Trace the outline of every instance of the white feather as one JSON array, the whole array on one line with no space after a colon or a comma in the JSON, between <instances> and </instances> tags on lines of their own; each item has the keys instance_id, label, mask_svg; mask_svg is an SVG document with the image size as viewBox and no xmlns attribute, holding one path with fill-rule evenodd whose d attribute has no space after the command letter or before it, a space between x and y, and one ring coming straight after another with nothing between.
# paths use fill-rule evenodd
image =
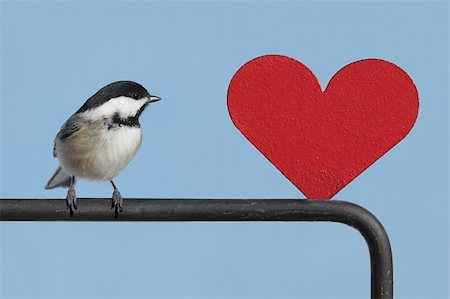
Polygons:
<instances>
[{"instance_id":1,"label":"white feather","mask_svg":"<svg viewBox=\"0 0 450 299\"><path fill-rule=\"evenodd\" d=\"M136 127L121 126L117 128L108 130L105 125L95 137L89 137L87 141L82 144L78 141L58 142L56 148L57 154L61 167L70 174L78 178L82 178L99 181L107 181L111 180L118 175L121 170L129 163L139 149L142 140L141 129Z\"/></svg>"},{"instance_id":2,"label":"white feather","mask_svg":"<svg viewBox=\"0 0 450 299\"><path fill-rule=\"evenodd\" d=\"M138 100L128 97L124 96L119 97L111 99L100 106L81 113L79 115L89 120L97 120L106 117L112 117L115 113L119 113L120 117L125 118L137 115L135 114L150 100L146 97Z\"/></svg>"},{"instance_id":3,"label":"white feather","mask_svg":"<svg viewBox=\"0 0 450 299\"><path fill-rule=\"evenodd\" d=\"M134 127L122 126L113 130L105 130L99 143L94 151L94 152L98 153L96 158L94 159L93 168L86 174L86 178L93 180L110 180L117 176L122 169L127 165L134 156L139 148L142 140L141 129Z\"/></svg>"}]
</instances>

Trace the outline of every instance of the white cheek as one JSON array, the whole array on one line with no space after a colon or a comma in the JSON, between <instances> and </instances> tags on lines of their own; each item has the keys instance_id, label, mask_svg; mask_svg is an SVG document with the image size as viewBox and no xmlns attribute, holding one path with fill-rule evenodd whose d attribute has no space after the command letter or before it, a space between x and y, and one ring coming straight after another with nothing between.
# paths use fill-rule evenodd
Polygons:
<instances>
[{"instance_id":1,"label":"white cheek","mask_svg":"<svg viewBox=\"0 0 450 299\"><path fill-rule=\"evenodd\" d=\"M105 117L111 117L117 113L123 118L134 116L148 101L147 97L139 100L137 100L124 96L120 96L122 97L112 98L107 102L100 106L82 113L85 118L89 119L94 120Z\"/></svg>"}]
</instances>

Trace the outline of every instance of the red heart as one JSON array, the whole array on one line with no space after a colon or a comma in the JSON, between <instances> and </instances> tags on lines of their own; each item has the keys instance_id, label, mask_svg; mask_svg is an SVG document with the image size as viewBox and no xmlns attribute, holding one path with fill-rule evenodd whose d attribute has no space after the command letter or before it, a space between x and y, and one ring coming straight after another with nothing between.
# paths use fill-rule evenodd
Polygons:
<instances>
[{"instance_id":1,"label":"red heart","mask_svg":"<svg viewBox=\"0 0 450 299\"><path fill-rule=\"evenodd\" d=\"M338 192L406 136L412 128L417 117L419 104L417 90L411 78L401 69L392 63L377 59L366 59L349 64L336 73L323 93L316 77L305 65L289 57L277 55L267 55L252 60L240 68L231 80L228 91L228 109L233 122L246 138L284 174L309 199L330 199Z\"/></svg>"}]
</instances>

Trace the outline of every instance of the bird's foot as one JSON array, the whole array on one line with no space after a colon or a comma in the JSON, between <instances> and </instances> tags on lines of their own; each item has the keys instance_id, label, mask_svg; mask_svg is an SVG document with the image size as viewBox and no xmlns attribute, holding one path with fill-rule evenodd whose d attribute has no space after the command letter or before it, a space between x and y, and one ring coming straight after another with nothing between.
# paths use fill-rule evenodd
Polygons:
<instances>
[{"instance_id":1,"label":"bird's foot","mask_svg":"<svg viewBox=\"0 0 450 299\"><path fill-rule=\"evenodd\" d=\"M117 218L119 214L119 212L123 212L123 206L122 208L123 203L123 199L119 191L120 190L114 189L112 197L112 204L111 209L115 209L115 218Z\"/></svg>"},{"instance_id":2,"label":"bird's foot","mask_svg":"<svg viewBox=\"0 0 450 299\"><path fill-rule=\"evenodd\" d=\"M73 217L74 213L74 209L77 209L77 199L75 191L76 190L72 187L70 187L67 194L66 200L66 204L70 211L70 216Z\"/></svg>"}]
</instances>

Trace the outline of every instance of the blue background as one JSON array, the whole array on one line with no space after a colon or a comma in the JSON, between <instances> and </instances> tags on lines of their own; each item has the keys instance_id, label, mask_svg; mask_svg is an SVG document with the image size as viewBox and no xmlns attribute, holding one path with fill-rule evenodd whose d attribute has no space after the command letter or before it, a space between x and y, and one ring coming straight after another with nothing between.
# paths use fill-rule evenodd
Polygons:
<instances>
[{"instance_id":1,"label":"blue background","mask_svg":"<svg viewBox=\"0 0 450 299\"><path fill-rule=\"evenodd\" d=\"M181 198L297 198L304 197L233 126L226 107L226 93L229 81L240 66L256 56L274 53L287 55L302 61L314 72L324 88L335 72L350 62L375 56L396 63L413 77L420 94L420 113L414 128L404 140L338 194L335 198L354 202L367 208L381 220L390 236L393 249L396 298L446 298L448 294L448 231L448 62L448 2L147 2L57 3L1 2L1 194L1 198L65 198L65 189L45 191L43 187L58 165L52 154L53 139L61 124L97 90L111 81L125 79L136 80L164 99L150 107L141 118L144 138L140 152L116 181L124 197ZM0 278L1 298L368 298L370 291L369 250L357 231L339 224L307 223L60 223L1 223L1 265ZM110 184L96 184L82 181L76 186L79 197L109 197L112 192Z\"/></svg>"}]
</instances>

